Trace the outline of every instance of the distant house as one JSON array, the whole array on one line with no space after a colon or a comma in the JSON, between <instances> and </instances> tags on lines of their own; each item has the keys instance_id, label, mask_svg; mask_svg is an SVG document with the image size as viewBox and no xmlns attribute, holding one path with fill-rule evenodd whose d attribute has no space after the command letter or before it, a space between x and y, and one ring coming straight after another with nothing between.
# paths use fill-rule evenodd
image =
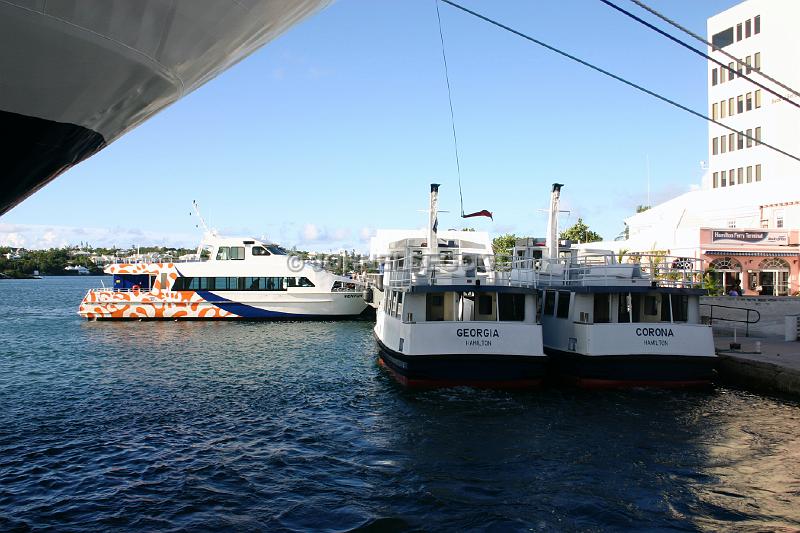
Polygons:
<instances>
[{"instance_id":1,"label":"distant house","mask_svg":"<svg viewBox=\"0 0 800 533\"><path fill-rule=\"evenodd\" d=\"M79 266L68 266L63 269L71 273L74 272L78 274L79 275L86 275L90 274L90 270L87 268L83 266L77 265Z\"/></svg>"}]
</instances>

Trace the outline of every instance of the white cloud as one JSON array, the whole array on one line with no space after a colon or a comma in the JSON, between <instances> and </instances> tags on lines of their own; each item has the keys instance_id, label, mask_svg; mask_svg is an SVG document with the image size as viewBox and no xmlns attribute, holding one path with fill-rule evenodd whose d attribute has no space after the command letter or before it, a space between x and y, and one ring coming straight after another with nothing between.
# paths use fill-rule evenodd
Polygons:
<instances>
[{"instance_id":1,"label":"white cloud","mask_svg":"<svg viewBox=\"0 0 800 533\"><path fill-rule=\"evenodd\" d=\"M82 242L99 247L127 247L132 245L145 246L195 247L201 237L200 233L194 234L167 234L156 231L144 231L138 228L124 228L120 227L108 228L62 226L48 225L0 223L0 245L36 249L75 245Z\"/></svg>"}]
</instances>

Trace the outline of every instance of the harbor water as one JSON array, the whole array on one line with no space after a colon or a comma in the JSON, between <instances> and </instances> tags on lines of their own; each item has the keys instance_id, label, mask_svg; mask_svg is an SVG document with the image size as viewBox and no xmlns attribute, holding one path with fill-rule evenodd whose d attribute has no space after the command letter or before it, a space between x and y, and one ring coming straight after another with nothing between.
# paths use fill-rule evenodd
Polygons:
<instances>
[{"instance_id":1,"label":"harbor water","mask_svg":"<svg viewBox=\"0 0 800 533\"><path fill-rule=\"evenodd\" d=\"M800 528L800 404L722 388L701 392L650 391L584 392L555 388L525 392L479 391L465 388L434 391L402 390L378 364L370 321L314 322L85 322L75 312L86 289L99 283L99 278L68 277L37 280L0 280L0 531L46 528L69 530L403 531L407 530L590 531L629 529L700 531L720 530L757 531Z\"/></svg>"}]
</instances>

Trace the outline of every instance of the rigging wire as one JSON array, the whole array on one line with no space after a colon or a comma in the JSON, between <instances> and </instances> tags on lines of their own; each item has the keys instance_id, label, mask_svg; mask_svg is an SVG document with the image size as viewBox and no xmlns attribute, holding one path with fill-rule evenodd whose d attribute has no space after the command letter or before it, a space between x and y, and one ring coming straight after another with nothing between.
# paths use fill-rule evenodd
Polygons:
<instances>
[{"instance_id":1,"label":"rigging wire","mask_svg":"<svg viewBox=\"0 0 800 533\"><path fill-rule=\"evenodd\" d=\"M736 75L738 71L729 66L673 36L641 18L608 0L599 0L599 1L658 33L679 45L700 56L722 67L732 75ZM778 92L755 80L747 75L739 72L738 76L747 80L759 87L796 107L800 109L800 104L789 99ZM734 58L739 67L747 66L739 60Z\"/></svg>"},{"instance_id":2,"label":"rigging wire","mask_svg":"<svg viewBox=\"0 0 800 533\"><path fill-rule=\"evenodd\" d=\"M453 107L450 81L444 43L441 18L439 7L439 0L434 0L436 9L441 46L448 97L454 143L455 158L456 162L458 179L459 192L461 208L461 214L463 218L464 212L459 154L456 130Z\"/></svg>"},{"instance_id":3,"label":"rigging wire","mask_svg":"<svg viewBox=\"0 0 800 533\"><path fill-rule=\"evenodd\" d=\"M633 3L681 31L685 33L714 50L718 51L730 59L736 61L738 65L743 65L742 61L733 55L721 48L715 46L704 38L666 16L639 0L629 0ZM754 70L757 74L766 79L797 96L800 96L800 92L793 89L787 85L768 75L760 69Z\"/></svg>"},{"instance_id":4,"label":"rigging wire","mask_svg":"<svg viewBox=\"0 0 800 533\"><path fill-rule=\"evenodd\" d=\"M451 0L439 0L453 7L538 45L591 69L656 98L688 113L717 125L725 129L742 136L743 138L755 141L758 145L762 145L790 158L800 162L800 157L794 155L754 137L742 132L666 97L604 69L512 28L469 9Z\"/></svg>"}]
</instances>

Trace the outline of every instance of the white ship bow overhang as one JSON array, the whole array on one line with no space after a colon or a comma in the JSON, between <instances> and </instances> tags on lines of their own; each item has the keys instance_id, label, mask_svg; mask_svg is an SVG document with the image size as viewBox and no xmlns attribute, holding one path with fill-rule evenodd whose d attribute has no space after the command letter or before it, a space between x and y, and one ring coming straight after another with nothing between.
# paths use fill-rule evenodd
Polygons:
<instances>
[{"instance_id":1,"label":"white ship bow overhang","mask_svg":"<svg viewBox=\"0 0 800 533\"><path fill-rule=\"evenodd\" d=\"M42 0L0 0L0 123L5 134L2 164L3 186L0 190L0 216L60 174L176 101L328 4L331 0L61 0L53 3Z\"/></svg>"}]
</instances>

